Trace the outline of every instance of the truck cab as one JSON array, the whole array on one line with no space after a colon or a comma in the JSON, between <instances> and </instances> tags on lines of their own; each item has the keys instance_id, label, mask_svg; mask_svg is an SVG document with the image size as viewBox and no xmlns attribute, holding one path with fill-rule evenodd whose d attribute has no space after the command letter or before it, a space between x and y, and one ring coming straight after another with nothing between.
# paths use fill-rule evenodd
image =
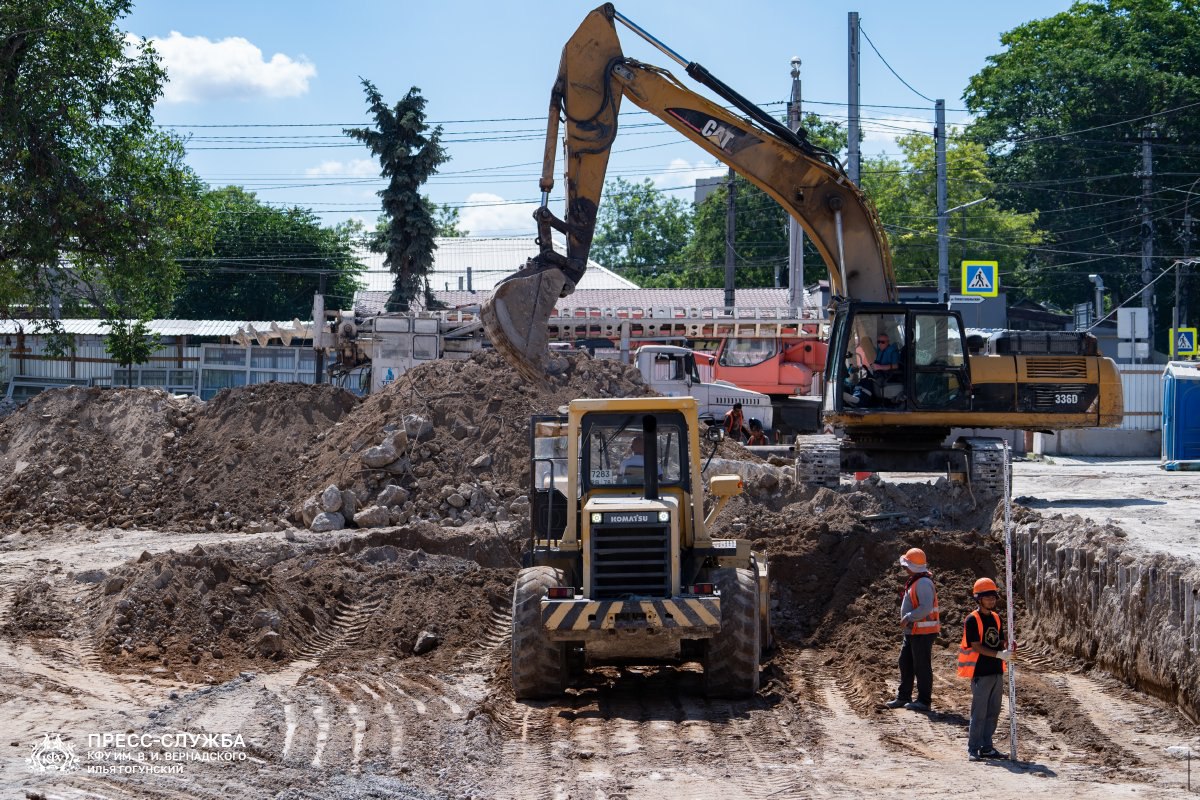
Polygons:
<instances>
[{"instance_id":1,"label":"truck cab","mask_svg":"<svg viewBox=\"0 0 1200 800\"><path fill-rule=\"evenodd\" d=\"M635 350L635 363L644 381L659 394L670 397L691 396L697 400L700 419L711 424L720 421L734 404L740 402L746 419L757 418L766 432L774 430L774 413L771 398L763 393L747 389L726 381L703 382L698 369L696 354L688 348L667 345L644 345Z\"/></svg>"}]
</instances>

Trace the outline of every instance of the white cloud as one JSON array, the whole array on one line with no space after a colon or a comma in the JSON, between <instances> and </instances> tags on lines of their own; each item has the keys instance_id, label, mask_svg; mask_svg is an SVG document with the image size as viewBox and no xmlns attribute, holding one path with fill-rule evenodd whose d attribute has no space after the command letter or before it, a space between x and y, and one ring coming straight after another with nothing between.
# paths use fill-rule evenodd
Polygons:
<instances>
[{"instance_id":1,"label":"white cloud","mask_svg":"<svg viewBox=\"0 0 1200 800\"><path fill-rule=\"evenodd\" d=\"M676 158L671 161L664 172L655 176L651 179L658 190L677 189L681 187L693 187L698 179L715 177L727 174L728 168L721 164L710 161L693 163L681 158ZM691 200L689 194L686 199Z\"/></svg>"},{"instance_id":2,"label":"white cloud","mask_svg":"<svg viewBox=\"0 0 1200 800\"><path fill-rule=\"evenodd\" d=\"M297 97L308 92L310 80L317 75L316 67L302 57L293 58L278 52L265 61L261 49L242 37L230 37L214 42L202 36L188 37L173 30L168 37L151 39L153 46L160 55L168 76L163 99L171 103L200 102L217 99L237 99L241 100Z\"/></svg>"},{"instance_id":3,"label":"white cloud","mask_svg":"<svg viewBox=\"0 0 1200 800\"><path fill-rule=\"evenodd\" d=\"M537 203L505 204L504 198L490 193L471 193L466 200L467 205L460 208L460 228L467 230L473 236L487 235L508 236L528 234L536 235L536 225L531 215L537 207Z\"/></svg>"},{"instance_id":4,"label":"white cloud","mask_svg":"<svg viewBox=\"0 0 1200 800\"><path fill-rule=\"evenodd\" d=\"M340 176L363 177L377 177L379 173L379 164L371 159L354 159L346 162L338 161L325 161L316 167L307 168L304 173L308 176Z\"/></svg>"}]
</instances>

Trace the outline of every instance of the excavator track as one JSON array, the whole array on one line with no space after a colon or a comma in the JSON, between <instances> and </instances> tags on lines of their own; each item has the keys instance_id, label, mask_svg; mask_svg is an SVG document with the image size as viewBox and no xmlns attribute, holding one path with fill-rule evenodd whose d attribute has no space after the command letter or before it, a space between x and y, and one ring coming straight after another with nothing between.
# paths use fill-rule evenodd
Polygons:
<instances>
[{"instance_id":1,"label":"excavator track","mask_svg":"<svg viewBox=\"0 0 1200 800\"><path fill-rule=\"evenodd\" d=\"M798 484L835 488L840 484L841 452L840 442L836 436L825 434L820 435L797 436L795 442L796 464L796 479Z\"/></svg>"}]
</instances>

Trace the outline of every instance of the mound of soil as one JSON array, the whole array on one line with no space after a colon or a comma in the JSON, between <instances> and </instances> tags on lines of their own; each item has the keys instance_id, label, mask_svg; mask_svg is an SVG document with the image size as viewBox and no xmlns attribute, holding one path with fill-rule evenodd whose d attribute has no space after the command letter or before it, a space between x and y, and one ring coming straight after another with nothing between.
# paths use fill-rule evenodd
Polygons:
<instances>
[{"instance_id":1,"label":"mound of soil","mask_svg":"<svg viewBox=\"0 0 1200 800\"><path fill-rule=\"evenodd\" d=\"M494 611L509 603L514 570L484 568L472 560L358 540L350 546L306 546L284 543L194 548L189 552L146 555L112 572L103 585L104 598L95 612L99 655L107 667L116 671L176 673L188 681L222 681L248 669L270 671L297 659L343 655L354 662L381 657L427 659L431 668L452 662L456 652L478 641L485 633ZM423 634L430 649L422 653L417 643Z\"/></svg>"},{"instance_id":2,"label":"mound of soil","mask_svg":"<svg viewBox=\"0 0 1200 800\"><path fill-rule=\"evenodd\" d=\"M448 493L482 491L491 520L499 508L518 511L527 478L528 420L532 413L552 412L578 397L642 396L650 393L635 368L573 354L565 371L539 387L521 379L496 353L484 352L466 361L436 361L408 372L385 391L360 402L354 395L329 385L264 384L225 390L206 403L150 389L67 389L46 391L0 422L0 526L24 530L45 530L60 526L268 531L301 519L302 502L331 484L354 492L362 509L388 484L405 488L409 504L403 518L467 520L447 503ZM403 430L406 417L420 420L421 434L407 443L406 468L389 472L364 468L358 454ZM481 503L471 503L477 517Z\"/></svg>"},{"instance_id":3,"label":"mound of soil","mask_svg":"<svg viewBox=\"0 0 1200 800\"><path fill-rule=\"evenodd\" d=\"M223 391L207 403L150 389L62 389L40 393L19 411L0 422L0 525L20 529L42 529L74 523L92 527L174 527L186 530L205 528L239 530L254 522L273 527L295 500L291 490L315 435L341 420L359 404L352 394L328 385L264 384Z\"/></svg>"}]
</instances>

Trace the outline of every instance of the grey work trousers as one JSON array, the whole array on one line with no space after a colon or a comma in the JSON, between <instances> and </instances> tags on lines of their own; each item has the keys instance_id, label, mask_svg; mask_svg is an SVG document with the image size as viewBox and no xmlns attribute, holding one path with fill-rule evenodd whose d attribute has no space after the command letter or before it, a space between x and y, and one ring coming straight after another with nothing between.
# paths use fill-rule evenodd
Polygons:
<instances>
[{"instance_id":1,"label":"grey work trousers","mask_svg":"<svg viewBox=\"0 0 1200 800\"><path fill-rule=\"evenodd\" d=\"M968 745L969 752L976 753L994 748L993 738L999 719L1004 689L1004 674L977 676L973 677L971 682L972 698Z\"/></svg>"}]
</instances>

